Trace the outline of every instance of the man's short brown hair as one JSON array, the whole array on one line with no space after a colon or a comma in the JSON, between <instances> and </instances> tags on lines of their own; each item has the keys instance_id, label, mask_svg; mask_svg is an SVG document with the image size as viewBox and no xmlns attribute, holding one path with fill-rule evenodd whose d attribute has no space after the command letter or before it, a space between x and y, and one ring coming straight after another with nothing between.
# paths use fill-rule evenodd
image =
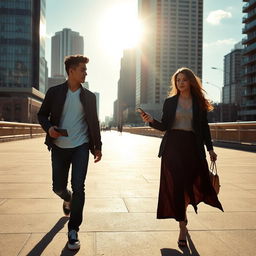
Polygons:
<instances>
[{"instance_id":1,"label":"man's short brown hair","mask_svg":"<svg viewBox=\"0 0 256 256\"><path fill-rule=\"evenodd\" d=\"M78 66L80 64L78 63L83 63L87 64L89 61L90 60L86 57L81 55L71 55L66 57L65 58L65 62L64 60L65 68L66 71L68 75L69 74L69 70L70 68L74 68Z\"/></svg>"}]
</instances>

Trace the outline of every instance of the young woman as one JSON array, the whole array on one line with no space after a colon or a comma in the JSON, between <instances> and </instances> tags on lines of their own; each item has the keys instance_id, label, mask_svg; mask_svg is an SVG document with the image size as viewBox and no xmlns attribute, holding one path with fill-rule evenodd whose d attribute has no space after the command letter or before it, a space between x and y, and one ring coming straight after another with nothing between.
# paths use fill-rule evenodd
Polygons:
<instances>
[{"instance_id":1,"label":"young woman","mask_svg":"<svg viewBox=\"0 0 256 256\"><path fill-rule=\"evenodd\" d=\"M158 157L162 157L161 164L161 173L157 215L157 219L172 218L179 222L180 231L178 241L178 245L182 247L187 245L186 237L187 231L186 227L188 222L186 212L188 204L191 204L197 213L197 206L201 201L211 206L216 207L223 211L222 206L218 199L215 191L210 182L204 145L206 145L211 161L217 161L217 156L213 149L209 127L207 119L207 111L212 110L212 106L208 100L204 97L201 81L189 68L181 68L176 71L171 80L172 89L171 94L173 96L166 99L163 106L163 113L161 121L154 120L149 113L142 113L141 116L144 122L148 122L151 127L162 131L166 131L161 143Z\"/></svg>"}]
</instances>

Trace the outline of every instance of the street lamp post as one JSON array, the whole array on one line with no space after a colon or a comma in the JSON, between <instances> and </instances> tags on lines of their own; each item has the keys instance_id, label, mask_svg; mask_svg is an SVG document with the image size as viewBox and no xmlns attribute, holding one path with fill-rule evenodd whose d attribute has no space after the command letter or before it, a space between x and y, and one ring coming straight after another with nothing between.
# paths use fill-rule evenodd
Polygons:
<instances>
[{"instance_id":1,"label":"street lamp post","mask_svg":"<svg viewBox=\"0 0 256 256\"><path fill-rule=\"evenodd\" d=\"M230 76L231 72L227 71L217 67L211 67L211 69L218 70L222 72L223 72L224 78L224 87L226 83L225 75L227 75L229 77L228 82L229 80L229 84L226 85L229 85L229 96L228 111L228 115L229 121L232 119L231 114L231 101L232 103L231 96L231 89ZM224 103L224 99L222 99L222 103ZM224 94L223 98L225 96Z\"/></svg>"},{"instance_id":2,"label":"street lamp post","mask_svg":"<svg viewBox=\"0 0 256 256\"><path fill-rule=\"evenodd\" d=\"M205 81L205 83L211 85L215 87L219 90L220 96L220 121L222 122L223 117L222 112L222 88L219 86L215 84L211 83L207 81Z\"/></svg>"}]
</instances>

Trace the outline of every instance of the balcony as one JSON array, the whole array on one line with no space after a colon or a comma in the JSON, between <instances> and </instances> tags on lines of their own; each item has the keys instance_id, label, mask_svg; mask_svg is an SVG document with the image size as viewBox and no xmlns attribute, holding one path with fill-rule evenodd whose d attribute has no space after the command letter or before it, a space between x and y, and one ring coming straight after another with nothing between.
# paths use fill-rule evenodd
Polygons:
<instances>
[{"instance_id":1,"label":"balcony","mask_svg":"<svg viewBox=\"0 0 256 256\"><path fill-rule=\"evenodd\" d=\"M245 87L253 85L256 85L256 78L248 78L250 77L246 78L242 83L242 86ZM246 93L248 92L244 91L245 94L243 95L248 95ZM251 94L251 91L250 92Z\"/></svg>"},{"instance_id":2,"label":"balcony","mask_svg":"<svg viewBox=\"0 0 256 256\"><path fill-rule=\"evenodd\" d=\"M253 54L255 52L256 54L256 43L254 43L244 48L244 50L243 54L245 55L249 54Z\"/></svg>"},{"instance_id":3,"label":"balcony","mask_svg":"<svg viewBox=\"0 0 256 256\"><path fill-rule=\"evenodd\" d=\"M254 7L255 9L256 4L256 0L250 0L250 1L246 3L243 7L243 10L241 10L245 13L253 9Z\"/></svg>"},{"instance_id":4,"label":"balcony","mask_svg":"<svg viewBox=\"0 0 256 256\"><path fill-rule=\"evenodd\" d=\"M255 20L251 22L247 24L246 24L242 30L242 33L245 34L246 34L254 30L256 30L256 20Z\"/></svg>"},{"instance_id":5,"label":"balcony","mask_svg":"<svg viewBox=\"0 0 256 256\"><path fill-rule=\"evenodd\" d=\"M256 32L252 32L254 33L251 33L242 39L242 44L250 44L256 42Z\"/></svg>"},{"instance_id":6,"label":"balcony","mask_svg":"<svg viewBox=\"0 0 256 256\"><path fill-rule=\"evenodd\" d=\"M245 89L242 94L242 96L246 96L245 97L247 96L252 97L250 96L255 96L256 94L256 88L252 88L254 89Z\"/></svg>"},{"instance_id":7,"label":"balcony","mask_svg":"<svg viewBox=\"0 0 256 256\"><path fill-rule=\"evenodd\" d=\"M254 64L252 63L256 62L256 55L251 55L253 56L250 56L242 58L242 60L241 64L243 65Z\"/></svg>"},{"instance_id":8,"label":"balcony","mask_svg":"<svg viewBox=\"0 0 256 256\"><path fill-rule=\"evenodd\" d=\"M247 14L244 15L242 19L242 23L248 23L254 20L256 16L256 9L253 10Z\"/></svg>"},{"instance_id":9,"label":"balcony","mask_svg":"<svg viewBox=\"0 0 256 256\"><path fill-rule=\"evenodd\" d=\"M244 75L244 76L251 75L255 73L256 73L256 68L253 68L245 70Z\"/></svg>"},{"instance_id":10,"label":"balcony","mask_svg":"<svg viewBox=\"0 0 256 256\"><path fill-rule=\"evenodd\" d=\"M249 107L256 106L256 100L249 100L245 102L244 106Z\"/></svg>"}]
</instances>

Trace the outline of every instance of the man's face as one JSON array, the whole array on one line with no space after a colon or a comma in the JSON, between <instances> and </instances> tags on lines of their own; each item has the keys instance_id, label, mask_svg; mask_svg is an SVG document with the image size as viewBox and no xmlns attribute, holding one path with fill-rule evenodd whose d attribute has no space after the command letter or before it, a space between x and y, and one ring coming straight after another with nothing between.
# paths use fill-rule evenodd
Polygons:
<instances>
[{"instance_id":1,"label":"man's face","mask_svg":"<svg viewBox=\"0 0 256 256\"><path fill-rule=\"evenodd\" d=\"M85 79L85 78L87 74L86 69L87 71L86 64L84 63L79 63L79 65L74 68L71 68L69 72L69 77L76 81L76 82L80 83L84 83Z\"/></svg>"}]
</instances>

